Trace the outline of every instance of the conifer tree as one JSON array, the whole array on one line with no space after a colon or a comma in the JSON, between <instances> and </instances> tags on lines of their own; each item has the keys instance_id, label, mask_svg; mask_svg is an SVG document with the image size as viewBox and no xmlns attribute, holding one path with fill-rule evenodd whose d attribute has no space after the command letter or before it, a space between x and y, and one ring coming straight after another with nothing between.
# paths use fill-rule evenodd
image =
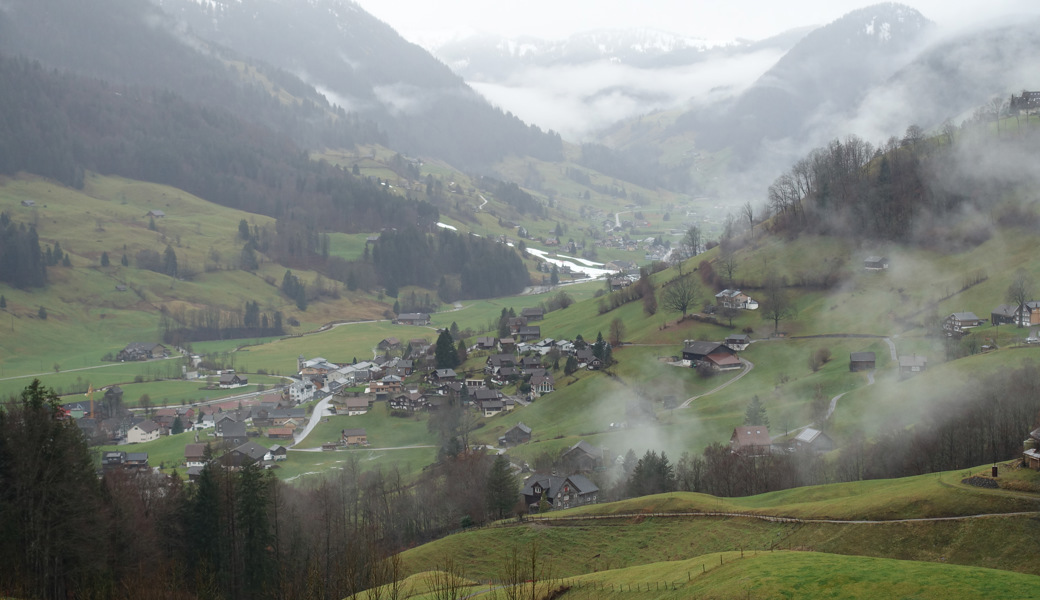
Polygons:
<instances>
[{"instance_id":1,"label":"conifer tree","mask_svg":"<svg viewBox=\"0 0 1040 600\"><path fill-rule=\"evenodd\" d=\"M500 454L495 458L488 476L486 492L486 505L487 511L491 518L498 519L505 518L516 503L519 496L517 481L513 475L509 462L504 455Z\"/></svg>"}]
</instances>

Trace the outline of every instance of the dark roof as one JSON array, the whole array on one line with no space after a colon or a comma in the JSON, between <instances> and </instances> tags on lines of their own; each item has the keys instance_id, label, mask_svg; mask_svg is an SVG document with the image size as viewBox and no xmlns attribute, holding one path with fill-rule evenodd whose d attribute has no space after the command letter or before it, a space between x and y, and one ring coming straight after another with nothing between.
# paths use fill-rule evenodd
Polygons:
<instances>
[{"instance_id":1,"label":"dark roof","mask_svg":"<svg viewBox=\"0 0 1040 600\"><path fill-rule=\"evenodd\" d=\"M227 423L223 428L222 433L225 438L242 437L246 437L246 424L243 422L236 422Z\"/></svg>"},{"instance_id":2,"label":"dark roof","mask_svg":"<svg viewBox=\"0 0 1040 600\"><path fill-rule=\"evenodd\" d=\"M529 496L536 495L533 489L536 484L540 486L545 491L547 498L551 499L555 497L563 487L569 483L579 495L591 493L599 491L599 488L585 476L576 474L565 477L550 475L535 474L524 481L522 494Z\"/></svg>"},{"instance_id":3,"label":"dark roof","mask_svg":"<svg viewBox=\"0 0 1040 600\"><path fill-rule=\"evenodd\" d=\"M506 434L510 431L517 430L527 434L532 434L532 429L528 426L526 426L523 422L519 422L507 431Z\"/></svg>"},{"instance_id":4,"label":"dark roof","mask_svg":"<svg viewBox=\"0 0 1040 600\"><path fill-rule=\"evenodd\" d=\"M185 459L199 458L203 458L205 453L206 444L200 443L190 443L185 446Z\"/></svg>"},{"instance_id":5,"label":"dark roof","mask_svg":"<svg viewBox=\"0 0 1040 600\"><path fill-rule=\"evenodd\" d=\"M474 399L478 401L487 400L494 400L502 398L502 393L498 390L494 390L486 388L478 388L473 393Z\"/></svg>"},{"instance_id":6,"label":"dark roof","mask_svg":"<svg viewBox=\"0 0 1040 600\"><path fill-rule=\"evenodd\" d=\"M247 442L235 448L233 451L247 456L255 461L261 461L269 450L265 447L252 441L247 441Z\"/></svg>"},{"instance_id":7,"label":"dark roof","mask_svg":"<svg viewBox=\"0 0 1040 600\"><path fill-rule=\"evenodd\" d=\"M159 425L151 420L146 420L135 425L146 433L151 433L159 429Z\"/></svg>"},{"instance_id":8,"label":"dark roof","mask_svg":"<svg viewBox=\"0 0 1040 600\"><path fill-rule=\"evenodd\" d=\"M601 458L602 452L600 449L583 440L581 440L563 453L562 456L565 456L573 452L581 452L597 459Z\"/></svg>"},{"instance_id":9,"label":"dark roof","mask_svg":"<svg viewBox=\"0 0 1040 600\"><path fill-rule=\"evenodd\" d=\"M126 462L148 463L148 452L135 452L133 453L127 453L125 458Z\"/></svg>"},{"instance_id":10,"label":"dark roof","mask_svg":"<svg viewBox=\"0 0 1040 600\"><path fill-rule=\"evenodd\" d=\"M365 428L354 428L352 429L346 429L342 432L344 436L367 436Z\"/></svg>"},{"instance_id":11,"label":"dark roof","mask_svg":"<svg viewBox=\"0 0 1040 600\"><path fill-rule=\"evenodd\" d=\"M854 352L850 354L850 360L853 362L872 362L876 361L876 356L874 352Z\"/></svg>"},{"instance_id":12,"label":"dark roof","mask_svg":"<svg viewBox=\"0 0 1040 600\"><path fill-rule=\"evenodd\" d=\"M721 349L724 351L732 351L719 342L697 341L685 343L683 350L684 353L707 356Z\"/></svg>"}]
</instances>

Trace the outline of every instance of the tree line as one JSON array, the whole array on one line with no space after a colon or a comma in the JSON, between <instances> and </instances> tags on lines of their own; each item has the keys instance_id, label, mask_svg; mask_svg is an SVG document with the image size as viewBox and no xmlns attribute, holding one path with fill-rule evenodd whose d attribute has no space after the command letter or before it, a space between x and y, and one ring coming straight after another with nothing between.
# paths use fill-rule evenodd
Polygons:
<instances>
[{"instance_id":1,"label":"tree line","mask_svg":"<svg viewBox=\"0 0 1040 600\"><path fill-rule=\"evenodd\" d=\"M178 346L192 342L256 337L279 336L285 333L282 314L279 310L272 313L261 312L257 301L246 301L244 311L226 310L215 307L208 307L204 309L162 308L159 327L161 338L164 343Z\"/></svg>"},{"instance_id":2,"label":"tree line","mask_svg":"<svg viewBox=\"0 0 1040 600\"><path fill-rule=\"evenodd\" d=\"M462 235L444 228L435 234L426 234L410 228L397 231L383 231L372 252L372 262L389 295L396 296L399 286L412 285L437 289L442 300L448 302L464 298L484 298L516 294L529 284L529 276L525 265L514 249L495 241L470 235Z\"/></svg>"},{"instance_id":3,"label":"tree line","mask_svg":"<svg viewBox=\"0 0 1040 600\"><path fill-rule=\"evenodd\" d=\"M347 456L342 470L305 485L287 485L255 465L231 471L214 465L204 468L195 484L185 484L181 477L144 470L106 470L100 478L81 432L73 421L65 417L54 392L34 381L16 401L6 403L0 413L0 544L0 595L24 598L342 598L404 577L396 552L466 526L512 514L520 491L504 457L461 451L432 466L415 482L405 482L396 469L362 471L358 458Z\"/></svg>"},{"instance_id":4,"label":"tree line","mask_svg":"<svg viewBox=\"0 0 1040 600\"><path fill-rule=\"evenodd\" d=\"M39 239L34 226L23 223L15 223L8 212L0 212L0 280L19 288L41 287L47 284L47 261L40 247ZM55 253L48 247L50 262L54 261ZM62 252L58 246L58 252Z\"/></svg>"}]
</instances>

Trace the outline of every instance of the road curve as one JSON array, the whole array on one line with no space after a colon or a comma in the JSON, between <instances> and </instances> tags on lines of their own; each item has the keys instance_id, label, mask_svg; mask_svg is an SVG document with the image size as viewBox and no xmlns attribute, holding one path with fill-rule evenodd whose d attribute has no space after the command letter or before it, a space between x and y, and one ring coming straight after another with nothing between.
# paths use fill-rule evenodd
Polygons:
<instances>
[{"instance_id":1,"label":"road curve","mask_svg":"<svg viewBox=\"0 0 1040 600\"><path fill-rule=\"evenodd\" d=\"M750 372L755 366L752 362L743 358L738 359L744 364L745 368L739 375L709 391L689 398L680 405L679 408L686 408L694 401L700 398L714 393L732 384L740 379Z\"/></svg>"}]
</instances>

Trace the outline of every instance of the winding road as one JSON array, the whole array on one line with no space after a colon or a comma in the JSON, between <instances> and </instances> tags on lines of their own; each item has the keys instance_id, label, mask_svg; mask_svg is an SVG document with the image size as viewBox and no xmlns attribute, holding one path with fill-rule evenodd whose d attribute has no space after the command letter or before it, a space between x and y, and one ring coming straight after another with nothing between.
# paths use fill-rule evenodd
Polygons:
<instances>
[{"instance_id":1,"label":"winding road","mask_svg":"<svg viewBox=\"0 0 1040 600\"><path fill-rule=\"evenodd\" d=\"M746 359L742 358L740 360L744 365L744 370L737 376L709 391L689 398L680 405L679 408L686 408L694 401L698 399L712 394L721 390L739 380L751 371L754 367L754 363Z\"/></svg>"}]
</instances>

